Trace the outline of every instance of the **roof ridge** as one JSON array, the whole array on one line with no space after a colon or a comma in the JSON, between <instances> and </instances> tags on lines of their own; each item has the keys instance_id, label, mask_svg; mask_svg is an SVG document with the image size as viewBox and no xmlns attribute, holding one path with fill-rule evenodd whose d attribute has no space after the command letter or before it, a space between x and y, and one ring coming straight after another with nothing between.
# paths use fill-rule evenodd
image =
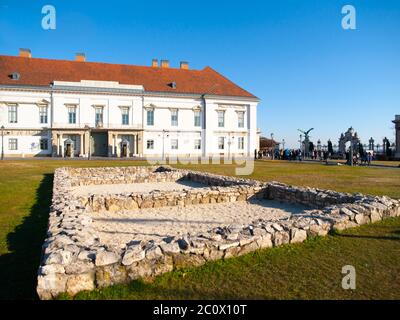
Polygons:
<instances>
[{"instance_id":1,"label":"roof ridge","mask_svg":"<svg viewBox=\"0 0 400 320\"><path fill-rule=\"evenodd\" d=\"M204 70L204 68L200 70L201 69L182 69L178 67L175 68L171 67L165 68L159 67L155 67L143 65L130 64L124 63L100 62L96 61L81 61L62 59L47 58L35 57L28 58L24 57L8 55L0 55L0 58L4 57L8 58L23 59L35 60L62 62L91 64L109 65L114 66L120 66L140 68L152 69L159 70L157 69L164 70L181 70L185 72L190 72L192 71L197 72L195 71L200 72Z\"/></svg>"},{"instance_id":2,"label":"roof ridge","mask_svg":"<svg viewBox=\"0 0 400 320\"><path fill-rule=\"evenodd\" d=\"M104 81L117 81L122 84L139 84L143 85L146 91L153 92L187 93L204 95L205 94L220 96L224 96L248 98L258 98L253 95L227 78L208 66L200 70L191 69L189 70L178 68L166 68L113 63L105 62L84 62L72 60L67 60L43 58L28 58L16 56L10 56L0 55L0 85L48 85L53 81L68 81L72 82L81 81L82 79ZM10 76L13 72L19 72L21 76L18 81L13 80ZM170 86L175 82L177 86Z\"/></svg>"}]
</instances>

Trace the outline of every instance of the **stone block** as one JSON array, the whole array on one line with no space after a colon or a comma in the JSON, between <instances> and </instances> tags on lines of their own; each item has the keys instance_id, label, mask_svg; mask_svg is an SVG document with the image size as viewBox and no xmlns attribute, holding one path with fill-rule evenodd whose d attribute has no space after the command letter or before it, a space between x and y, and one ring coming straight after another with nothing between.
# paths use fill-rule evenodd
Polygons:
<instances>
[{"instance_id":1,"label":"stone block","mask_svg":"<svg viewBox=\"0 0 400 320\"><path fill-rule=\"evenodd\" d=\"M37 292L40 299L44 300L48 300L52 299L56 297L60 294L66 292L66 288L67 276L64 274L48 274L50 275L38 276Z\"/></svg>"},{"instance_id":2,"label":"stone block","mask_svg":"<svg viewBox=\"0 0 400 320\"><path fill-rule=\"evenodd\" d=\"M95 260L95 265L101 267L99 266L104 266L116 263L119 261L120 257L117 253L103 250L104 251L101 251L97 252Z\"/></svg>"},{"instance_id":3,"label":"stone block","mask_svg":"<svg viewBox=\"0 0 400 320\"><path fill-rule=\"evenodd\" d=\"M173 256L174 267L178 269L190 267L197 266L204 264L206 261L204 257L200 255L192 254L179 254Z\"/></svg>"},{"instance_id":4,"label":"stone block","mask_svg":"<svg viewBox=\"0 0 400 320\"><path fill-rule=\"evenodd\" d=\"M293 227L290 231L291 238L290 243L299 243L304 242L307 238L307 233L305 230L294 228Z\"/></svg>"},{"instance_id":5,"label":"stone block","mask_svg":"<svg viewBox=\"0 0 400 320\"><path fill-rule=\"evenodd\" d=\"M240 247L239 255L243 255L254 251L258 249L259 247L258 245L255 241Z\"/></svg>"},{"instance_id":6,"label":"stone block","mask_svg":"<svg viewBox=\"0 0 400 320\"><path fill-rule=\"evenodd\" d=\"M92 272L88 273L72 275L68 276L68 278L66 284L66 289L67 293L73 296L82 291L90 291L95 289L95 282L94 273Z\"/></svg>"},{"instance_id":7,"label":"stone block","mask_svg":"<svg viewBox=\"0 0 400 320\"><path fill-rule=\"evenodd\" d=\"M260 240L259 238L256 242L259 248L262 249L267 248L271 248L273 246L272 239L272 235L270 234L266 234L262 236Z\"/></svg>"},{"instance_id":8,"label":"stone block","mask_svg":"<svg viewBox=\"0 0 400 320\"><path fill-rule=\"evenodd\" d=\"M169 243L164 243L160 245L160 247L163 253L167 255L172 255L180 253L180 248L177 242L173 242Z\"/></svg>"},{"instance_id":9,"label":"stone block","mask_svg":"<svg viewBox=\"0 0 400 320\"><path fill-rule=\"evenodd\" d=\"M207 260L212 261L220 259L224 256L224 251L211 248L210 247L209 254L207 256Z\"/></svg>"},{"instance_id":10,"label":"stone block","mask_svg":"<svg viewBox=\"0 0 400 320\"><path fill-rule=\"evenodd\" d=\"M96 268L95 281L96 279L96 286L100 288L106 287L114 284L123 283L127 282L129 278L128 279L127 271L126 267L123 266L118 264L113 264L115 265L108 265L101 267Z\"/></svg>"},{"instance_id":11,"label":"stone block","mask_svg":"<svg viewBox=\"0 0 400 320\"><path fill-rule=\"evenodd\" d=\"M278 246L289 243L289 239L290 239L288 232L284 231L279 231L275 232L273 239L274 246Z\"/></svg>"},{"instance_id":12,"label":"stone block","mask_svg":"<svg viewBox=\"0 0 400 320\"><path fill-rule=\"evenodd\" d=\"M143 260L145 257L145 252L140 245L132 245L127 248L125 252L122 260L122 264L126 266L130 265L136 262Z\"/></svg>"}]
</instances>

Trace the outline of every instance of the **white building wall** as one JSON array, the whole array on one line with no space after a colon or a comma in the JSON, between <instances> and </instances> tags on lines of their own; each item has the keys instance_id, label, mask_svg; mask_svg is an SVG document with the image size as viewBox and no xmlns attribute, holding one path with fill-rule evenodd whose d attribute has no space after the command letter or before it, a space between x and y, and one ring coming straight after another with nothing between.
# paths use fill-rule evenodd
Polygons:
<instances>
[{"instance_id":1,"label":"white building wall","mask_svg":"<svg viewBox=\"0 0 400 320\"><path fill-rule=\"evenodd\" d=\"M91 127L95 127L95 106L103 106L103 128L129 129L130 128L142 128L142 101L141 97L137 97L106 95L68 94L59 94L55 93L53 98L54 104L54 127L77 128L84 128L86 124ZM76 105L77 109L76 124L68 124L68 106L70 105ZM129 107L129 125L122 125L122 114L121 107Z\"/></svg>"},{"instance_id":2,"label":"white building wall","mask_svg":"<svg viewBox=\"0 0 400 320\"><path fill-rule=\"evenodd\" d=\"M51 135L46 129L83 129L86 125L95 128L95 105L104 106L103 113L103 129L132 131L143 130L143 135L139 143L143 149L142 156L168 156L179 155L190 156L223 155L227 156L237 155L252 156L257 146L257 103L239 99L235 100L211 98L200 99L180 97L164 97L135 95L56 92L51 96L49 92L37 92L9 91L1 90L0 95L0 125L4 125L8 130L16 129L42 130L43 132L18 137L18 150L14 152L8 151L5 147L5 154L15 154L38 155L51 154ZM18 103L18 123L14 124L8 123L8 112L7 103ZM48 124L40 124L38 103L49 103L48 116ZM68 105L77 105L76 124L68 124ZM49 151L41 151L36 148L42 136L49 139ZM129 125L122 125L122 118L121 107L129 107ZM225 124L223 128L218 127L218 110L225 110ZM154 109L154 126L148 125L146 112L149 108ZM238 111L245 111L245 121L243 129L238 127ZM178 110L178 126L173 126L171 122L171 111L174 109ZM200 126L195 126L194 119L194 110L201 110ZM218 147L218 137L225 137L225 147L222 151ZM117 135L115 139L118 152L122 139L122 135ZM238 142L239 137L244 137L244 149L239 149ZM178 139L178 150L171 149L173 139ZM147 140L154 140L154 149L147 149ZM195 149L195 142L201 138L201 150ZM49 109L53 101L53 112ZM5 137L5 146L9 142ZM81 145L80 136L77 143Z\"/></svg>"},{"instance_id":3,"label":"white building wall","mask_svg":"<svg viewBox=\"0 0 400 320\"><path fill-rule=\"evenodd\" d=\"M143 138L144 154L154 156L172 156L176 155L195 156L201 156L202 150L195 150L195 139L201 139L202 133L202 117L200 114L200 126L195 126L194 119L194 110L200 110L202 113L201 104L201 100L184 98L180 99L174 98L167 98L145 97L144 102L143 123L144 131ZM147 125L147 110L154 110L154 125ZM171 114L172 110L178 110L178 126L173 126L171 120ZM154 140L154 149L147 149L147 140ZM171 149L172 140L178 140L178 149Z\"/></svg>"},{"instance_id":4,"label":"white building wall","mask_svg":"<svg viewBox=\"0 0 400 320\"><path fill-rule=\"evenodd\" d=\"M212 99L206 101L206 118L206 127L207 129L205 142L207 147L207 154L230 156L237 155L251 156L252 152L256 146L255 147L256 123L256 103L227 100L210 100ZM218 127L218 111L224 111L224 127ZM245 112L244 117L244 125L242 129L238 125L238 112ZM218 137L224 137L225 141L223 150L219 149L218 142ZM239 149L238 141L239 137L244 137L244 149Z\"/></svg>"},{"instance_id":5,"label":"white building wall","mask_svg":"<svg viewBox=\"0 0 400 320\"><path fill-rule=\"evenodd\" d=\"M28 93L15 91L0 91L0 123L7 128L28 129L40 129L49 127L50 123L50 108L48 111L48 124L41 124L39 120L39 111L38 104L45 104L50 102L50 95L45 93L36 93L32 92ZM8 104L12 104L17 102L18 106L18 123L10 123L8 117Z\"/></svg>"},{"instance_id":6,"label":"white building wall","mask_svg":"<svg viewBox=\"0 0 400 320\"><path fill-rule=\"evenodd\" d=\"M39 110L39 105L45 105L50 103L50 95L45 93L9 91L0 91L0 126L5 126L4 135L4 154L11 156L20 156L49 155L51 152L51 146L50 135L48 130L51 124L51 117L50 106L47 110L47 123L40 123ZM17 104L17 123L10 123L9 118L8 105ZM17 150L9 150L9 139L17 139ZM48 139L48 150L40 150L40 139Z\"/></svg>"},{"instance_id":7,"label":"white building wall","mask_svg":"<svg viewBox=\"0 0 400 320\"><path fill-rule=\"evenodd\" d=\"M34 156L46 156L51 154L51 137L48 132L44 132L32 134L25 135L17 134L11 131L11 133L4 136L4 155L15 156L29 157ZM17 139L17 144L18 150L9 150L9 139ZM48 150L40 150L40 139L48 139Z\"/></svg>"}]
</instances>

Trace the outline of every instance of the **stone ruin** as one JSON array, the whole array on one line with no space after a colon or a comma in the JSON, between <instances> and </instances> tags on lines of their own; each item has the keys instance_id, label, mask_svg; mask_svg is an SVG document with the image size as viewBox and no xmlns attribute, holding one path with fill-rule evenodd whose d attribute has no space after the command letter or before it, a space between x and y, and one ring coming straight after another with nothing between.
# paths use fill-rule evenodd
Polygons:
<instances>
[{"instance_id":1,"label":"stone ruin","mask_svg":"<svg viewBox=\"0 0 400 320\"><path fill-rule=\"evenodd\" d=\"M41 299L52 299L65 292L72 295L85 290L92 290L141 278L153 277L177 269L201 265L209 261L239 256L258 249L305 241L308 237L323 236L332 230L341 230L381 220L387 217L400 216L400 201L385 197L367 196L360 194L350 194L312 188L290 186L276 182L265 183L257 181L165 167L152 167L81 168L59 168L55 172L47 238L43 244L41 264L38 271L37 293ZM219 203L246 202L254 199L273 200L310 207L307 214L292 215L288 218L275 221L260 219L241 225L222 225L198 234L175 235L161 240L153 241L132 239L122 247L102 243L93 225L92 215L102 210L113 212L124 209L133 210L168 207L172 208L198 206L202 204ZM71 190L79 186L102 185L113 185L159 182L175 182L181 180L201 182L205 187L177 191L121 192L113 189L111 193L82 195L74 194Z\"/></svg>"}]
</instances>

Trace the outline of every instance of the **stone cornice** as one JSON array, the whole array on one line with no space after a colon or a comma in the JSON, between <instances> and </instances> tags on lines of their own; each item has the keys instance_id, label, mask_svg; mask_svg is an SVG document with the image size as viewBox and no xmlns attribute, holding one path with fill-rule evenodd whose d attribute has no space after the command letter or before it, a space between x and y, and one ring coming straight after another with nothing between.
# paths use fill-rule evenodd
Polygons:
<instances>
[{"instance_id":1,"label":"stone cornice","mask_svg":"<svg viewBox=\"0 0 400 320\"><path fill-rule=\"evenodd\" d=\"M66 93L92 94L107 95L124 95L144 97L152 97L189 98L198 99L202 98L212 100L228 100L232 101L255 102L261 102L258 98L234 96L200 94L196 94L173 92L166 92L146 91L127 89L101 88L74 87L70 86L34 86L0 85L0 90L19 91L27 92Z\"/></svg>"}]
</instances>

